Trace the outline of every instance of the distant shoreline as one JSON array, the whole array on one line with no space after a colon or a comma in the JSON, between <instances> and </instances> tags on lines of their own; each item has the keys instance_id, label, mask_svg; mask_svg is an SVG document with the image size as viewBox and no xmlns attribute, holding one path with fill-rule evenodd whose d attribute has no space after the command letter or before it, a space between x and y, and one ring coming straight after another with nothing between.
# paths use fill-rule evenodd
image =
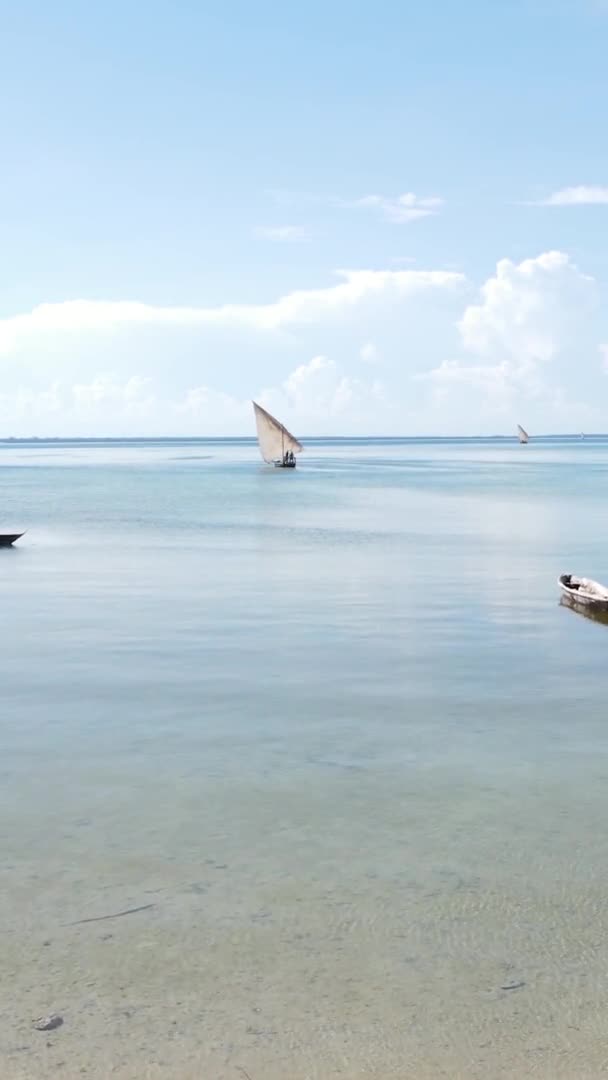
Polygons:
<instances>
[{"instance_id":1,"label":"distant shoreline","mask_svg":"<svg viewBox=\"0 0 608 1080\"><path fill-rule=\"evenodd\" d=\"M235 443L249 445L256 445L257 437L240 435L224 436L185 435L181 436L149 436L91 436L87 437L59 436L0 437L0 446L43 444L81 445L144 444L189 444L193 443L210 444L224 444ZM492 442L517 442L517 435L422 435L416 436L394 435L363 436L359 435L323 435L309 436L303 433L301 438L308 444L345 443L359 443L363 444L444 442L449 443ZM529 437L531 443L550 441L587 441L608 439L608 433L585 433L583 440L579 432L567 434L540 434Z\"/></svg>"}]
</instances>

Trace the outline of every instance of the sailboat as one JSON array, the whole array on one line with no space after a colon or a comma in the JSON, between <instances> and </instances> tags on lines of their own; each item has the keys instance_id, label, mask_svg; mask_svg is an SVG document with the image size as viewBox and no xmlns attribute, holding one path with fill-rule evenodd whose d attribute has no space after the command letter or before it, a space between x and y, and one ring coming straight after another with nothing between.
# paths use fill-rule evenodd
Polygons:
<instances>
[{"instance_id":1,"label":"sailboat","mask_svg":"<svg viewBox=\"0 0 608 1080\"><path fill-rule=\"evenodd\" d=\"M262 458L266 463L271 464L278 468L296 468L296 455L303 450L302 444L276 419L268 412L254 401L253 403L259 447Z\"/></svg>"},{"instance_id":2,"label":"sailboat","mask_svg":"<svg viewBox=\"0 0 608 1080\"><path fill-rule=\"evenodd\" d=\"M527 444L529 440L529 435L521 425L518 425L517 428L519 443L522 444Z\"/></svg>"}]
</instances>

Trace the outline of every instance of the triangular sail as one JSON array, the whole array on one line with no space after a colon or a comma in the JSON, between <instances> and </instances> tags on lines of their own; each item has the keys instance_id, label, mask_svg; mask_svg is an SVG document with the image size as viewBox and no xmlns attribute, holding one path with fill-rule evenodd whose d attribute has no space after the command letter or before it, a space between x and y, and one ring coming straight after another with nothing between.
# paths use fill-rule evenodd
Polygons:
<instances>
[{"instance_id":1,"label":"triangular sail","mask_svg":"<svg viewBox=\"0 0 608 1080\"><path fill-rule=\"evenodd\" d=\"M522 444L526 444L529 440L529 435L519 424L517 428L519 441Z\"/></svg>"},{"instance_id":2,"label":"triangular sail","mask_svg":"<svg viewBox=\"0 0 608 1080\"><path fill-rule=\"evenodd\" d=\"M303 449L301 443L277 420L269 413L254 401L253 403L260 453L265 462L270 463L283 460L284 456L288 451L298 455Z\"/></svg>"}]
</instances>

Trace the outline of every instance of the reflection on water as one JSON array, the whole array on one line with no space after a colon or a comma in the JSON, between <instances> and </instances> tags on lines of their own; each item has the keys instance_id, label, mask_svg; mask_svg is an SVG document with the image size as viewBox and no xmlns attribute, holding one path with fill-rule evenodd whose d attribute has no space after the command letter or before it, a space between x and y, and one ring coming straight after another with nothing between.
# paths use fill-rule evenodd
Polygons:
<instances>
[{"instance_id":1,"label":"reflection on water","mask_svg":"<svg viewBox=\"0 0 608 1080\"><path fill-rule=\"evenodd\" d=\"M560 601L560 605L569 609L593 622L608 626L608 610L600 605L590 605L577 602L575 598L562 595Z\"/></svg>"},{"instance_id":2,"label":"reflection on water","mask_svg":"<svg viewBox=\"0 0 608 1080\"><path fill-rule=\"evenodd\" d=\"M243 443L175 445L8 447L0 475L4 513L30 527L20 549L0 558L5 634L0 660L3 748L0 785L3 1079L52 1077L277 1080L388 1078L600 1077L605 1067L608 932L604 874L608 851L605 805L608 750L605 703L605 640L591 620L563 617L554 581L566 565L606 579L603 519L608 445L588 440L575 445L465 443L315 444L289 482L259 464L254 446ZM31 1019L54 1011L65 1017L56 1033L33 1032Z\"/></svg>"}]
</instances>

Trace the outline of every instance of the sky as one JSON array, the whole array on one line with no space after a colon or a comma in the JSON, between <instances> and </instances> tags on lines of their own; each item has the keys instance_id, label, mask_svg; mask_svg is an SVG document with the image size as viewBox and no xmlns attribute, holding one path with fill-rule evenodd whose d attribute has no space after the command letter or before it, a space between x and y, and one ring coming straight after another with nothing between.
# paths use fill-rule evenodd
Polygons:
<instances>
[{"instance_id":1,"label":"sky","mask_svg":"<svg viewBox=\"0 0 608 1080\"><path fill-rule=\"evenodd\" d=\"M282 5L266 0L204 2L24 0L3 10L0 43L1 168L0 173L0 436L253 435L252 397L263 403L299 435L465 435L511 433L519 422L532 432L608 431L608 64L608 0L428 0L427 5L380 0Z\"/></svg>"}]
</instances>

